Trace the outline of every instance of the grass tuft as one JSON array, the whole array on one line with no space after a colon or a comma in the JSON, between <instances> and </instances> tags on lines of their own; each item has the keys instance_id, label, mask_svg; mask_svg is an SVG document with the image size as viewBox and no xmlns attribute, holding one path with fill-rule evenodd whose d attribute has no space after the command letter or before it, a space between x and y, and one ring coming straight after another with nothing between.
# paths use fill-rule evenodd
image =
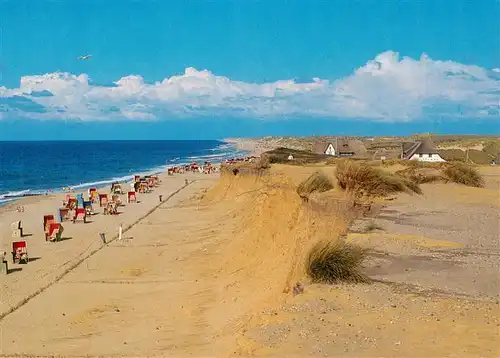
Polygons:
<instances>
[{"instance_id":1,"label":"grass tuft","mask_svg":"<svg viewBox=\"0 0 500 358\"><path fill-rule=\"evenodd\" d=\"M323 172L317 171L310 176L305 180L298 185L297 189L297 193L302 197L308 197L308 195L314 192L324 192L335 188L330 180Z\"/></svg>"},{"instance_id":2,"label":"grass tuft","mask_svg":"<svg viewBox=\"0 0 500 358\"><path fill-rule=\"evenodd\" d=\"M421 167L410 167L405 169L397 171L396 174L400 176L405 178L411 182L418 184L421 184L437 182L443 180L443 177L438 169Z\"/></svg>"},{"instance_id":3,"label":"grass tuft","mask_svg":"<svg viewBox=\"0 0 500 358\"><path fill-rule=\"evenodd\" d=\"M367 249L348 243L342 240L332 242L320 242L313 247L309 253L307 260L306 267L307 273L314 283L322 283L331 284L343 282L358 283L364 283L369 282L368 277L361 272L362 264L367 255Z\"/></svg>"},{"instance_id":4,"label":"grass tuft","mask_svg":"<svg viewBox=\"0 0 500 358\"><path fill-rule=\"evenodd\" d=\"M373 222L371 222L366 226L365 231L366 232L370 232L378 230L380 231L384 231L384 228L381 226Z\"/></svg>"},{"instance_id":5,"label":"grass tuft","mask_svg":"<svg viewBox=\"0 0 500 358\"><path fill-rule=\"evenodd\" d=\"M446 179L452 182L468 186L475 187L484 187L484 180L483 178L476 168L465 164L455 163L444 168L443 173Z\"/></svg>"},{"instance_id":6,"label":"grass tuft","mask_svg":"<svg viewBox=\"0 0 500 358\"><path fill-rule=\"evenodd\" d=\"M359 197L365 196L369 197L386 196L393 193L402 192L422 194L422 192L418 184L407 178L387 172L381 169L358 162L348 160L340 162L337 166L336 176L339 186L343 189Z\"/></svg>"},{"instance_id":7,"label":"grass tuft","mask_svg":"<svg viewBox=\"0 0 500 358\"><path fill-rule=\"evenodd\" d=\"M258 169L266 169L270 168L270 166L271 162L269 157L260 157L255 164L255 167Z\"/></svg>"}]
</instances>

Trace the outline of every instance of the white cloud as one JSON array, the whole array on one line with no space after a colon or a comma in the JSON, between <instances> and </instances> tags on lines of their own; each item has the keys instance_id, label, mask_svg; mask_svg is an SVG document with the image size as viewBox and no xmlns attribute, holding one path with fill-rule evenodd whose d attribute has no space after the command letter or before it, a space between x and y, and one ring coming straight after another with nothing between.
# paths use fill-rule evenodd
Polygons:
<instances>
[{"instance_id":1,"label":"white cloud","mask_svg":"<svg viewBox=\"0 0 500 358\"><path fill-rule=\"evenodd\" d=\"M215 75L206 70L200 71L188 67L183 75L174 76L155 83L146 83L140 75L125 76L109 86L94 85L86 74L55 73L22 77L19 88L0 87L0 112L6 118L10 112L32 118L79 118L85 120L100 120L115 118L134 120L204 115L223 115L253 117L313 116L332 117L357 117L384 120L409 120L435 116L455 118L459 116L500 118L499 110L500 96L500 69L489 70L473 65L466 65L450 61L435 61L424 54L417 60L389 51L380 54L345 78L331 81L314 78L310 83L298 83L292 80L282 80L262 84L242 82Z\"/></svg>"}]
</instances>

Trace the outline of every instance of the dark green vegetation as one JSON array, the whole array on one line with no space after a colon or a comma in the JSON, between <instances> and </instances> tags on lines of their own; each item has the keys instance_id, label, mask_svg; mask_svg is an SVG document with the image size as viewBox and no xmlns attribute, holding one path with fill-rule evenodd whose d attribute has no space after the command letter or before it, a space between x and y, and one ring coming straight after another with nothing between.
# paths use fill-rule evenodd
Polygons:
<instances>
[{"instance_id":1,"label":"dark green vegetation","mask_svg":"<svg viewBox=\"0 0 500 358\"><path fill-rule=\"evenodd\" d=\"M313 247L308 255L306 263L306 270L313 283L320 283L333 284L342 282L357 283L365 283L370 281L361 271L363 262L367 255L367 250L361 247L351 244L340 239L334 242L320 242Z\"/></svg>"},{"instance_id":2,"label":"dark green vegetation","mask_svg":"<svg viewBox=\"0 0 500 358\"><path fill-rule=\"evenodd\" d=\"M271 164L276 163L282 163L299 165L310 164L318 163L326 160L331 157L324 155L312 153L311 151L305 150L299 150L280 147L262 154L262 157L267 159ZM290 155L294 158L292 160L288 159Z\"/></svg>"}]
</instances>

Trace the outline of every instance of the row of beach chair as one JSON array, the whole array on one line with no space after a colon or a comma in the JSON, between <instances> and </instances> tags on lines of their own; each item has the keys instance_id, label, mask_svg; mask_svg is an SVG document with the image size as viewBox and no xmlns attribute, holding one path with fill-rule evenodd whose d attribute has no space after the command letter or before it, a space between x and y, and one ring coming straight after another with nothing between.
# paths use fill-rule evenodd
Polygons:
<instances>
[{"instance_id":1,"label":"row of beach chair","mask_svg":"<svg viewBox=\"0 0 500 358\"><path fill-rule=\"evenodd\" d=\"M111 187L110 199L107 193L99 193L95 187L88 190L88 200L85 200L83 193L78 194L76 197L72 197L68 194L58 210L59 221L52 215L43 215L43 226L45 241L50 242L55 242L61 240L64 229L62 222L67 221L87 223L87 216L95 214L93 207L93 203L98 203L103 209L105 215L118 215L118 207L122 204L120 195L125 194L120 183L113 183ZM127 203L137 203L137 193L150 193L160 182L158 176L148 176L144 177L136 176L132 185L133 190L127 192ZM28 263L28 244L26 240L12 241L12 257L13 263ZM17 221L11 224L12 238L22 238L24 235L21 221Z\"/></svg>"}]
</instances>

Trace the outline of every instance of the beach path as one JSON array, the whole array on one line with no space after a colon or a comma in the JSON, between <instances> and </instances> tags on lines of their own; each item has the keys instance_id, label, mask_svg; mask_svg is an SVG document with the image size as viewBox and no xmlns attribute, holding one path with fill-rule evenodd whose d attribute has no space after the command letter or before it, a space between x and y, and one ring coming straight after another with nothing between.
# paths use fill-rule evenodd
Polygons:
<instances>
[{"instance_id":1,"label":"beach path","mask_svg":"<svg viewBox=\"0 0 500 358\"><path fill-rule=\"evenodd\" d=\"M221 227L213 219L213 213L200 210L189 198L208 187L215 180L215 176L197 176L200 178L149 215L125 234L123 240L110 243L85 261L52 286L22 307L0 321L1 337L0 353L6 355L19 353L40 355L53 354L72 356L85 354L94 355L155 355L168 350L169 354L185 352L187 347L192 354L217 355L213 343L215 333L208 311L216 298L216 285L213 278L204 276L205 271L208 276L211 255L206 248L211 239L203 239L208 236L215 240L214 232Z\"/></svg>"},{"instance_id":2,"label":"beach path","mask_svg":"<svg viewBox=\"0 0 500 358\"><path fill-rule=\"evenodd\" d=\"M63 222L64 231L60 242L45 242L43 227L43 214L54 214L66 194L27 198L18 203L26 208L24 212L20 213L13 209L3 208L0 214L0 250L7 252L7 258L9 266L9 274L1 276L0 285L0 318L23 304L26 300L57 281L69 270L88 256L102 247L102 242L98 233L104 232L108 241L116 236L120 225L125 229L147 214L159 204L159 195L163 195L164 200L184 187L186 177L190 180L206 179L205 175L188 174L181 176L161 176L162 182L151 194L138 194L138 203L131 203L119 208L119 215L102 215L103 210L98 204L94 204L94 210L99 214L88 217L88 223L78 222ZM13 265L11 258L11 242L18 239L11 238L10 223L21 219L26 236L21 239L27 241L30 260L29 264ZM188 194L179 192L178 197L174 196L169 200L181 200L183 196ZM121 202L126 202L124 194ZM127 190L128 184L123 189Z\"/></svg>"}]
</instances>

